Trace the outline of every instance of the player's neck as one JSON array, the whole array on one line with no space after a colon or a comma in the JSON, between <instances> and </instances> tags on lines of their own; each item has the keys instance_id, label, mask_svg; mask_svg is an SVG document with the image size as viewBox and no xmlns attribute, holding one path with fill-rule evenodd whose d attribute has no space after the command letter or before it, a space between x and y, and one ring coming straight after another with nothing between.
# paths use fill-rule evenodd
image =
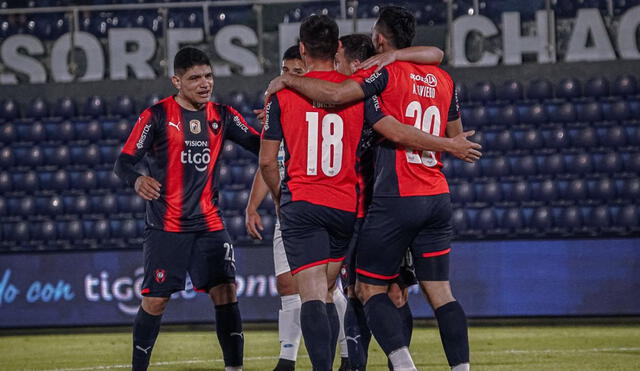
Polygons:
<instances>
[{"instance_id":1,"label":"player's neck","mask_svg":"<svg viewBox=\"0 0 640 371\"><path fill-rule=\"evenodd\" d=\"M384 43L380 48L380 53L381 53L389 52L394 51L398 49L393 47L387 43Z\"/></svg>"},{"instance_id":2,"label":"player's neck","mask_svg":"<svg viewBox=\"0 0 640 371\"><path fill-rule=\"evenodd\" d=\"M196 103L194 103L183 97L179 94L177 94L174 99L181 107L187 110L193 111L197 111L203 108L204 104Z\"/></svg>"},{"instance_id":3,"label":"player's neck","mask_svg":"<svg viewBox=\"0 0 640 371\"><path fill-rule=\"evenodd\" d=\"M331 71L335 70L334 59L315 59L307 57L306 62L307 68L309 72L314 71Z\"/></svg>"}]
</instances>

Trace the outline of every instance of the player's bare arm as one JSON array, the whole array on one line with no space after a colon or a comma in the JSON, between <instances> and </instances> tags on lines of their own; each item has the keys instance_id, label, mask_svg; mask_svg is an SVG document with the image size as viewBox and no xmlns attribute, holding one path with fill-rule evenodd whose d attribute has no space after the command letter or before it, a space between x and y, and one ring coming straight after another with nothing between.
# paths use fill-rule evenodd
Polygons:
<instances>
[{"instance_id":1,"label":"player's bare arm","mask_svg":"<svg viewBox=\"0 0 640 371\"><path fill-rule=\"evenodd\" d=\"M392 116L386 116L373 126L376 131L391 141L406 147L425 151L448 152L460 159L469 162L473 162L479 159L482 155L480 151L481 145L477 143L470 141L466 138L476 133L474 131L462 132L462 130L452 138L435 136L420 130L412 126L402 124Z\"/></svg>"},{"instance_id":2,"label":"player's bare arm","mask_svg":"<svg viewBox=\"0 0 640 371\"><path fill-rule=\"evenodd\" d=\"M160 193L161 184L155 179L149 176L141 176L136 179L135 183L134 188L137 194L141 197L146 200L154 200L160 197Z\"/></svg>"},{"instance_id":3,"label":"player's bare arm","mask_svg":"<svg viewBox=\"0 0 640 371\"><path fill-rule=\"evenodd\" d=\"M262 172L259 168L255 174L252 185L248 202L245 211L245 224L247 231L252 238L261 240L263 239L260 232L264 229L260 215L257 210L269 191L269 189L262 176Z\"/></svg>"},{"instance_id":4,"label":"player's bare arm","mask_svg":"<svg viewBox=\"0 0 640 371\"><path fill-rule=\"evenodd\" d=\"M344 104L359 101L365 98L364 92L357 82L349 79L339 83L337 83L311 78L286 74L275 78L270 83L265 94L268 97L280 90L287 88L295 90L301 94L315 101L330 104Z\"/></svg>"},{"instance_id":5,"label":"player's bare arm","mask_svg":"<svg viewBox=\"0 0 640 371\"><path fill-rule=\"evenodd\" d=\"M393 50L378 54L361 63L358 67L360 69L367 69L377 65L377 69L373 72L378 72L384 67L396 61L403 61L412 62L417 64L434 65L439 65L444 57L444 52L439 48L431 46L414 46L408 48Z\"/></svg>"},{"instance_id":6,"label":"player's bare arm","mask_svg":"<svg viewBox=\"0 0 640 371\"><path fill-rule=\"evenodd\" d=\"M276 206L279 204L280 194L280 178L277 157L280 145L280 141L263 139L261 142L259 157L259 164L263 179L271 193Z\"/></svg>"}]
</instances>

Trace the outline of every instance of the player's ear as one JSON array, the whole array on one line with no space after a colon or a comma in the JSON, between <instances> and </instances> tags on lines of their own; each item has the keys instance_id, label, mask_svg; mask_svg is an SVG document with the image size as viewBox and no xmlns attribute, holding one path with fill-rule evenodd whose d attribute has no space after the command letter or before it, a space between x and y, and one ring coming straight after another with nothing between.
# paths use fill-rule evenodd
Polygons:
<instances>
[{"instance_id":1,"label":"player's ear","mask_svg":"<svg viewBox=\"0 0 640 371\"><path fill-rule=\"evenodd\" d=\"M299 42L299 50L302 57L303 55L303 58L306 54L306 52L304 44L301 42Z\"/></svg>"},{"instance_id":2,"label":"player's ear","mask_svg":"<svg viewBox=\"0 0 640 371\"><path fill-rule=\"evenodd\" d=\"M181 81L179 77L176 75L175 75L171 77L171 80L174 87L178 90L180 90L181 85Z\"/></svg>"}]
</instances>

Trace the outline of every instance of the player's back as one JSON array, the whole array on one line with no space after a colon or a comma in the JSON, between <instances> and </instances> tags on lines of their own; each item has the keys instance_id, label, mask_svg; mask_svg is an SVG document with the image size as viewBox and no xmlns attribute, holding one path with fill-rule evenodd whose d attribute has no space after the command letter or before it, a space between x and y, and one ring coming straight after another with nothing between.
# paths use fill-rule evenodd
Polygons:
<instances>
[{"instance_id":1,"label":"player's back","mask_svg":"<svg viewBox=\"0 0 640 371\"><path fill-rule=\"evenodd\" d=\"M387 79L386 86L381 95L381 99L387 112L403 123L437 136L445 136L450 106L454 97L454 84L448 73L436 66L415 64L407 62L396 62L386 67ZM379 147L376 157L376 177L374 194L378 196L423 196L440 194L450 192L444 175L441 171L441 153L428 151L409 150L387 141ZM380 78L374 74L371 79Z\"/></svg>"},{"instance_id":2,"label":"player's back","mask_svg":"<svg viewBox=\"0 0 640 371\"><path fill-rule=\"evenodd\" d=\"M284 139L285 155L285 176L282 182L282 204L291 201L305 201L315 204L352 212L356 211L356 153L362 132L364 117L364 103L359 103L346 106L334 106L312 101L293 91L285 89L276 95L280 110L280 120ZM305 76L336 82L342 82L347 77L335 71L312 71Z\"/></svg>"}]
</instances>

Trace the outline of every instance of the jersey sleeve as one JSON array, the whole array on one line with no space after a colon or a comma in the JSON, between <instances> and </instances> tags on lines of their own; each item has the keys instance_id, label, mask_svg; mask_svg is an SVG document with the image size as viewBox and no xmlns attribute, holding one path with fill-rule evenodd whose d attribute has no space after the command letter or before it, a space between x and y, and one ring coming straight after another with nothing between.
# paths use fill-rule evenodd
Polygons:
<instances>
[{"instance_id":1,"label":"jersey sleeve","mask_svg":"<svg viewBox=\"0 0 640 371\"><path fill-rule=\"evenodd\" d=\"M378 96L374 95L365 100L364 105L364 117L365 125L372 127L387 115L384 111L383 107Z\"/></svg>"},{"instance_id":2,"label":"jersey sleeve","mask_svg":"<svg viewBox=\"0 0 640 371\"><path fill-rule=\"evenodd\" d=\"M247 122L241 114L233 108L229 106L225 106L225 112L224 125L226 132L226 137L254 154L258 155L260 144L260 136L259 129L247 123Z\"/></svg>"},{"instance_id":3,"label":"jersey sleeve","mask_svg":"<svg viewBox=\"0 0 640 371\"><path fill-rule=\"evenodd\" d=\"M388 84L389 80L389 72L386 67L377 72L376 72L361 81L360 84L366 98L370 97L374 95L380 95L384 91Z\"/></svg>"},{"instance_id":4,"label":"jersey sleeve","mask_svg":"<svg viewBox=\"0 0 640 371\"><path fill-rule=\"evenodd\" d=\"M147 109L140 115L119 155L114 167L114 173L129 185L133 186L137 178L142 175L135 169L135 165L142 159L152 146L158 120L152 109Z\"/></svg>"},{"instance_id":5,"label":"jersey sleeve","mask_svg":"<svg viewBox=\"0 0 640 371\"><path fill-rule=\"evenodd\" d=\"M455 88L455 84L453 87L453 92L448 113L448 121L454 121L460 118L460 109L459 102L457 94L457 90Z\"/></svg>"},{"instance_id":6,"label":"jersey sleeve","mask_svg":"<svg viewBox=\"0 0 640 371\"><path fill-rule=\"evenodd\" d=\"M275 140L279 141L283 139L283 134L281 122L281 110L279 101L277 95L273 95L270 99L265 108L265 123L262 130L262 138L268 140Z\"/></svg>"}]
</instances>

